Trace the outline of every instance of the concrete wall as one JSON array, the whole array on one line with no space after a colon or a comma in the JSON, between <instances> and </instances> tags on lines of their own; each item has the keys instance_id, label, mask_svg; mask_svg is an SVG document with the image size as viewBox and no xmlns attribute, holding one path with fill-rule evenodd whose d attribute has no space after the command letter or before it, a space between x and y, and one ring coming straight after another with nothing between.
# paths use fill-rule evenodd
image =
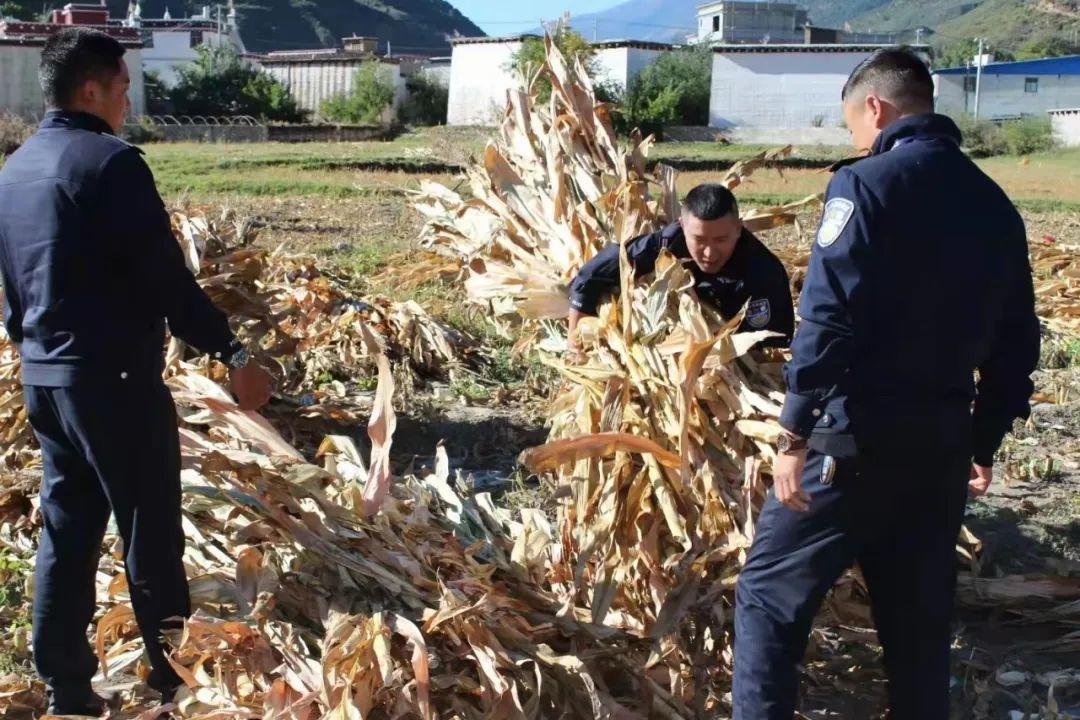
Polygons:
<instances>
[{"instance_id":1,"label":"concrete wall","mask_svg":"<svg viewBox=\"0 0 1080 720\"><path fill-rule=\"evenodd\" d=\"M934 75L935 95L935 111L945 114L972 112L973 106L973 93L969 99L964 90L964 75Z\"/></svg>"},{"instance_id":2,"label":"concrete wall","mask_svg":"<svg viewBox=\"0 0 1080 720\"><path fill-rule=\"evenodd\" d=\"M348 59L304 62L283 62L263 61L262 67L287 87L302 109L311 112L314 118L319 118L322 103L334 96L351 92L355 75L365 61ZM404 79L398 65L393 63L379 63L378 72L380 76L394 85L395 91L394 101L384 114L382 121L391 122L396 116L396 112L408 94Z\"/></svg>"},{"instance_id":3,"label":"concrete wall","mask_svg":"<svg viewBox=\"0 0 1080 720\"><path fill-rule=\"evenodd\" d=\"M807 21L807 11L792 3L752 2L734 2L724 1L698 6L698 41L708 43L755 43L767 41L773 43L801 43L804 39L804 27Z\"/></svg>"},{"instance_id":4,"label":"concrete wall","mask_svg":"<svg viewBox=\"0 0 1080 720\"><path fill-rule=\"evenodd\" d=\"M1080 76L1060 75L1025 76L1021 75L997 75L984 71L981 82L979 116L986 119L1012 118L1027 115L1044 115L1048 110L1080 106ZM938 112L974 112L974 91L964 92L964 75L935 75L938 92L937 106ZM1026 77L1038 78L1037 92L1025 92Z\"/></svg>"},{"instance_id":5,"label":"concrete wall","mask_svg":"<svg viewBox=\"0 0 1080 720\"><path fill-rule=\"evenodd\" d=\"M468 43L454 44L451 63L447 124L452 125L497 125L507 104L507 91L518 86L518 80L514 72L507 68L513 55L522 47L520 39L500 42Z\"/></svg>"},{"instance_id":6,"label":"concrete wall","mask_svg":"<svg viewBox=\"0 0 1080 720\"><path fill-rule=\"evenodd\" d=\"M1080 108L1071 110L1063 110L1050 113L1053 136L1056 144L1063 147L1080 147Z\"/></svg>"},{"instance_id":7,"label":"concrete wall","mask_svg":"<svg viewBox=\"0 0 1080 720\"><path fill-rule=\"evenodd\" d=\"M809 128L834 131L842 127L841 91L850 73L858 63L869 56L869 52L829 52L793 51L789 52L714 53L710 107L710 125L721 129L736 128L744 129L755 128L782 129L801 132ZM823 133L817 134L841 136L837 132Z\"/></svg>"},{"instance_id":8,"label":"concrete wall","mask_svg":"<svg viewBox=\"0 0 1080 720\"><path fill-rule=\"evenodd\" d=\"M30 121L35 121L41 118L45 111L44 102L38 78L38 67L41 55L41 46L28 45L0 45L0 112L9 112ZM131 116L136 117L145 114L145 99L141 53L139 49L129 49L124 56L131 76L131 87L128 94L131 104Z\"/></svg>"}]
</instances>

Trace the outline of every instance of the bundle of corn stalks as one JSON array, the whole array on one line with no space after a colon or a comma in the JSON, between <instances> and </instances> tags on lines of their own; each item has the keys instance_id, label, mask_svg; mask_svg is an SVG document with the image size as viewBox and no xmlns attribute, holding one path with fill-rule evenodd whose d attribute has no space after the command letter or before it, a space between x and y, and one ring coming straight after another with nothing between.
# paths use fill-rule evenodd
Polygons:
<instances>
[{"instance_id":1,"label":"bundle of corn stalks","mask_svg":"<svg viewBox=\"0 0 1080 720\"><path fill-rule=\"evenodd\" d=\"M1031 245L1031 259L1035 281L1037 311L1048 329L1074 339L1080 337L1080 264L1077 260L1080 247L1044 243Z\"/></svg>"},{"instance_id":2,"label":"bundle of corn stalks","mask_svg":"<svg viewBox=\"0 0 1080 720\"><path fill-rule=\"evenodd\" d=\"M231 317L239 337L277 374L278 394L289 408L275 419L282 423L318 429L317 420L356 422L371 407L376 369L374 358L357 329L362 324L371 327L381 339L381 346L405 378L451 380L486 361L476 342L429 315L413 301L399 302L354 293L347 282L322 270L312 258L253 248L257 233L249 221L226 209L217 215L204 208L177 210L172 215L173 227L189 266L215 304ZM0 326L0 467L12 471L35 464L37 455L22 400L17 352ZM204 360L197 364L200 373L224 383L228 371L222 364ZM187 350L174 338L167 353L169 372L173 372Z\"/></svg>"}]
</instances>

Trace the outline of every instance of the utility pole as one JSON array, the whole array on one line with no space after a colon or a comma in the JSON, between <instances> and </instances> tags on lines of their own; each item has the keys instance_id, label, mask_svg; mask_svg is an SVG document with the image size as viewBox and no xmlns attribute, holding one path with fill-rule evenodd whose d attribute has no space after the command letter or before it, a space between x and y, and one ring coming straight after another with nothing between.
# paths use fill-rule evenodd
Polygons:
<instances>
[{"instance_id":1,"label":"utility pole","mask_svg":"<svg viewBox=\"0 0 1080 720\"><path fill-rule=\"evenodd\" d=\"M598 18L594 17L593 26L594 24L593 31L593 42L596 43L598 39Z\"/></svg>"},{"instance_id":2,"label":"utility pole","mask_svg":"<svg viewBox=\"0 0 1080 720\"><path fill-rule=\"evenodd\" d=\"M917 27L916 30L916 44L921 46L922 42L923 27Z\"/></svg>"},{"instance_id":3,"label":"utility pole","mask_svg":"<svg viewBox=\"0 0 1080 720\"><path fill-rule=\"evenodd\" d=\"M978 121L980 106L981 80L982 76L984 51L984 42L982 38L978 38L978 53L976 59L977 66L976 71L975 101L974 108L974 118Z\"/></svg>"}]
</instances>

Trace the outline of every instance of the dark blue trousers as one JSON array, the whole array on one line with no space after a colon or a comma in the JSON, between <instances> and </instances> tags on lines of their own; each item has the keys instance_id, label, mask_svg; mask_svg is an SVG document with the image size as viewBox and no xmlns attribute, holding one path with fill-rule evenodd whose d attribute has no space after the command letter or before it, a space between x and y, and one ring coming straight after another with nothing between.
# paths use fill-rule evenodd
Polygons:
<instances>
[{"instance_id":1,"label":"dark blue trousers","mask_svg":"<svg viewBox=\"0 0 1080 720\"><path fill-rule=\"evenodd\" d=\"M787 509L770 493L763 508L746 566L739 577L736 594L733 704L735 720L792 720L798 688L797 665L802 661L813 620L825 596L842 573L857 562L871 594L873 616L883 650L893 720L947 720L949 713L949 654L956 573L955 547L966 503L971 460L969 454L891 454L836 461L835 473L829 478L824 455L810 451L801 485L811 498L810 510L804 514Z\"/></svg>"},{"instance_id":2,"label":"dark blue trousers","mask_svg":"<svg viewBox=\"0 0 1080 720\"><path fill-rule=\"evenodd\" d=\"M86 635L95 610L95 577L110 511L114 516L123 543L126 574L134 611L153 668L147 683L159 691L173 688L181 683L166 661L160 640L160 630L175 626L190 613L188 590L182 559L184 539L181 527L179 446L175 405L160 378L124 379L118 378L63 388L25 387L27 413L43 452L43 478L40 497L43 523L36 561L33 618L33 648L37 671L58 696L89 687L97 662Z\"/></svg>"}]
</instances>

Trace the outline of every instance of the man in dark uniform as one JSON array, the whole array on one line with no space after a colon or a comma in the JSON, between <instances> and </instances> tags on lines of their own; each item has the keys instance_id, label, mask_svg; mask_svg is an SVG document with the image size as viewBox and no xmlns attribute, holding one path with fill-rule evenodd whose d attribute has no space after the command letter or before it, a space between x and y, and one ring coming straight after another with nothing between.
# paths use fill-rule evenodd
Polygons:
<instances>
[{"instance_id":1,"label":"man in dark uniform","mask_svg":"<svg viewBox=\"0 0 1080 720\"><path fill-rule=\"evenodd\" d=\"M733 703L735 720L791 720L796 706L797 673L812 621L825 594L843 571L857 562L868 587L888 678L892 720L944 720L948 717L950 624L956 576L955 546L968 496L984 493L991 480L994 455L1014 420L1027 415L1040 342L1024 224L1007 196L960 151L961 134L951 119L933 113L932 77L919 57L904 49L877 51L852 73L842 93L844 114L857 148L870 154L837 170L830 185L799 308L801 322L784 375L788 384L772 492L763 508L750 554L737 586Z\"/></svg>"},{"instance_id":2,"label":"man in dark uniform","mask_svg":"<svg viewBox=\"0 0 1080 720\"><path fill-rule=\"evenodd\" d=\"M692 189L685 199L680 220L658 231L633 240L627 246L627 253L638 277L652 273L661 250L666 249L679 259L691 259L690 268L695 280L694 289L700 299L715 306L726 320L735 317L744 306L748 308L740 330L771 330L781 335L763 342L763 346L787 346L794 331L794 313L787 274L782 264L741 222L735 198L727 188L718 184L705 184ZM576 349L576 329L582 315L595 315L602 297L620 290L618 245L613 244L606 247L582 267L570 287L569 337L572 350Z\"/></svg>"},{"instance_id":3,"label":"man in dark uniform","mask_svg":"<svg viewBox=\"0 0 1080 720\"><path fill-rule=\"evenodd\" d=\"M270 376L253 362L186 267L152 176L139 151L116 137L126 115L129 79L120 44L102 32L70 28L51 37L44 47L39 75L49 111L36 134L8 159L0 174L0 278L4 291L4 323L20 352L27 413L43 453L43 478L40 497L43 526L36 560L32 643L37 670L53 691L51 714L101 714L103 701L90 687L97 662L85 635L95 609L95 575L110 509L123 541L129 593L152 667L148 683L168 700L180 681L164 657L159 634L189 614L189 595L182 559L184 536L181 528L178 431L175 407L162 380L165 327L182 340L232 365L232 389L245 410L261 406L270 396Z\"/></svg>"}]
</instances>

